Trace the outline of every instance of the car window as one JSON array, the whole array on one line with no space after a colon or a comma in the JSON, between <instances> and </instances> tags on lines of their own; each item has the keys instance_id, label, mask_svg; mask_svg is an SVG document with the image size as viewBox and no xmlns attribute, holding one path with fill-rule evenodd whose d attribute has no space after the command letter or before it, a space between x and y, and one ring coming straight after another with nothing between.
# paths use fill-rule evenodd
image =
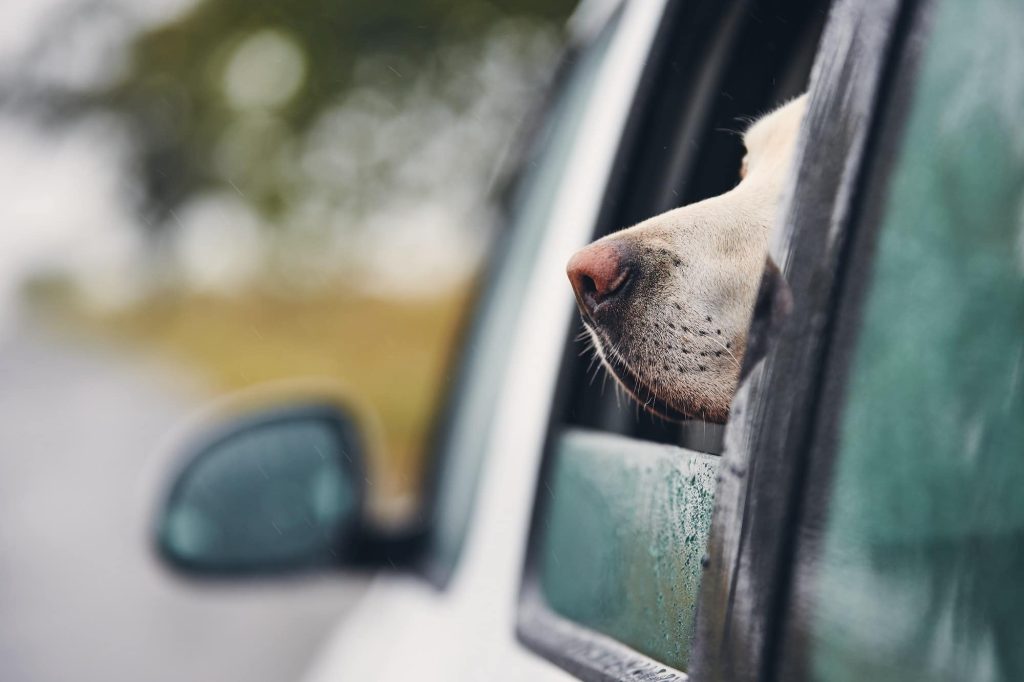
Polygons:
<instances>
[{"instance_id":1,"label":"car window","mask_svg":"<svg viewBox=\"0 0 1024 682\"><path fill-rule=\"evenodd\" d=\"M694 631L694 614L719 467L722 427L698 421L676 424L650 417L607 384L581 344L571 343L566 352L539 485L521 609L520 634L528 645L586 679L634 679L634 673L658 673L660 679L677 679L687 668ZM827 8L826 2L729 4L709 2L672 5L652 51L646 90L639 95L594 236L609 233L660 212L728 190L737 182L742 148L734 130L743 125L735 116L760 113L804 91Z\"/></svg>"},{"instance_id":2,"label":"car window","mask_svg":"<svg viewBox=\"0 0 1024 682\"><path fill-rule=\"evenodd\" d=\"M442 429L438 453L432 542L428 570L433 578L443 582L455 567L469 524L478 480L498 392L505 372L509 340L516 330L525 290L521 284L530 278L570 153L576 141L577 126L590 103L590 96L598 73L619 22L617 12L594 39L569 54L550 109L534 139L531 153L525 158L501 241L495 247L496 260L491 281L477 306L478 316L469 332L446 424Z\"/></svg>"},{"instance_id":3,"label":"car window","mask_svg":"<svg viewBox=\"0 0 1024 682\"><path fill-rule=\"evenodd\" d=\"M1024 108L1024 84L1007 65L1024 63L1024 47L1015 28L1024 18L1020 5L987 0L970 4L942 0L925 4L928 39L921 53L916 85L907 100L902 137L892 153L890 179L873 197L880 204L871 268L852 267L851 289L864 291L858 329L852 330L847 382L833 434L818 446L834 448L825 521L813 519L793 591L793 628L787 640L786 679L903 681L912 680L1024 680L1024 594L1019 585L1024 566L1024 259L1024 135L1019 114Z\"/></svg>"}]
</instances>

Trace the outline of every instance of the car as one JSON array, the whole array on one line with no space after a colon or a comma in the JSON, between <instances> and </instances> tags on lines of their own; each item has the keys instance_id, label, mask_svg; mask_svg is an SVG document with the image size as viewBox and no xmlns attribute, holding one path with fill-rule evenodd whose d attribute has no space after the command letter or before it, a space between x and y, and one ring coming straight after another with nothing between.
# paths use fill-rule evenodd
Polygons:
<instances>
[{"instance_id":1,"label":"car","mask_svg":"<svg viewBox=\"0 0 1024 682\"><path fill-rule=\"evenodd\" d=\"M222 580L341 569L374 571L372 585L310 666L310 682L341 680L1024 680L1024 350L1024 85L1021 5L998 0L698 1L585 2L569 24L572 43L509 193L506 228L461 353L458 375L441 418L421 507L409 520L385 524L367 511L364 430L342 401L319 399L264 408L194 435L157 514L153 541L165 562L192 577ZM773 251L792 292L793 312L775 329L755 311L751 333L771 333L770 351L741 383L727 425L659 422L596 384L575 338L580 329L563 266L572 252L597 237L675 206L720 193L736 182L741 154L737 117L761 112L810 88L809 105Z\"/></svg>"}]
</instances>

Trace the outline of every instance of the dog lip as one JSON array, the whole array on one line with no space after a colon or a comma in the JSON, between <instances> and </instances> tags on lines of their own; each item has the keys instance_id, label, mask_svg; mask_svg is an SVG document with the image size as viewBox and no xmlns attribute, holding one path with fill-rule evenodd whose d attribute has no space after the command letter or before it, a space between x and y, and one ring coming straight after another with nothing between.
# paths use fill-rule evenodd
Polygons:
<instances>
[{"instance_id":1,"label":"dog lip","mask_svg":"<svg viewBox=\"0 0 1024 682\"><path fill-rule=\"evenodd\" d=\"M635 386L644 390L648 395L648 400L643 400L632 390L627 389L633 396L637 403L649 412L669 421L680 422L692 419L692 415L681 409L677 408L664 399L660 397L631 370L620 362L612 361L613 370L617 375L620 371L624 376L619 377L625 387L627 380L632 379Z\"/></svg>"},{"instance_id":2,"label":"dog lip","mask_svg":"<svg viewBox=\"0 0 1024 682\"><path fill-rule=\"evenodd\" d=\"M669 421L680 422L692 419L693 415L671 404L666 400L658 396L656 392L641 380L639 376L630 369L628 365L607 352L604 356L604 363L623 387L633 398L636 402L649 412ZM637 389L642 389L648 396L647 400L642 399L637 393ZM634 387L630 389L630 381ZM608 343L603 338L601 342Z\"/></svg>"}]
</instances>

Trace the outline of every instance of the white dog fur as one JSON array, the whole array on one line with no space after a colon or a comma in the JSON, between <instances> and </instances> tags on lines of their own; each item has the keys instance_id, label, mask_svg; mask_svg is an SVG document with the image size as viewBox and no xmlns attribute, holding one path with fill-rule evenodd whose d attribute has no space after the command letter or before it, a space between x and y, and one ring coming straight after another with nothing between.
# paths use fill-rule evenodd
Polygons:
<instances>
[{"instance_id":1,"label":"white dog fur","mask_svg":"<svg viewBox=\"0 0 1024 682\"><path fill-rule=\"evenodd\" d=\"M568 267L585 324L597 353L620 385L645 408L670 419L697 418L719 422L726 421L747 344L747 331L765 264L769 240L793 157L796 140L807 98L803 95L755 121L743 136L746 152L738 185L724 194L662 214L597 241L575 254ZM611 261L622 275L609 284L610 295L594 297L595 283L588 272L611 268Z\"/></svg>"}]
</instances>

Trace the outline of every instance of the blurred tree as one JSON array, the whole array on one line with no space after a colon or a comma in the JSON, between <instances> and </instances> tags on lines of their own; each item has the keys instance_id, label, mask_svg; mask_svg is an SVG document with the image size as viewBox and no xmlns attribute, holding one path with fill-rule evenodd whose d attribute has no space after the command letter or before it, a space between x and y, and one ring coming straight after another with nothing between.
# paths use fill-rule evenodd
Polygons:
<instances>
[{"instance_id":1,"label":"blurred tree","mask_svg":"<svg viewBox=\"0 0 1024 682\"><path fill-rule=\"evenodd\" d=\"M181 18L140 35L130 50L130 68L123 79L93 95L92 103L121 115L136 141L136 176L141 185L144 223L155 230L174 225L174 210L199 191L230 183L274 220L284 208L286 186L274 181L255 187L245 187L246 179L227 178L218 170L217 151L233 129L248 125L262 141L254 162L272 164L284 146L304 132L353 85L357 64L371 57L388 66L390 82L379 81L377 88L405 89L418 79L429 78L440 68L435 57L444 47L472 42L487 34L496 23L512 17L525 18L540 26L559 26L574 4L574 0L517 0L496 4L481 0L424 0L393 2L377 0L203 0Z\"/></svg>"}]
</instances>

